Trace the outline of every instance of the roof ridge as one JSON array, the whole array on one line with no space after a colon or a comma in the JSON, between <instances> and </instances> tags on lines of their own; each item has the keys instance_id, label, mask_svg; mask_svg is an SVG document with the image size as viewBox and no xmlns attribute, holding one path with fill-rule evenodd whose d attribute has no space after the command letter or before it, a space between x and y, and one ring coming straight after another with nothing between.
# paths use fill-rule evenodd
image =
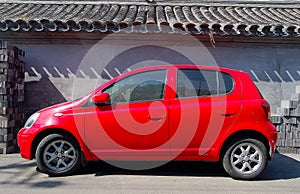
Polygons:
<instances>
[{"instance_id":1,"label":"roof ridge","mask_svg":"<svg viewBox=\"0 0 300 194\"><path fill-rule=\"evenodd\" d=\"M155 1L151 2L146 0L142 2L143 1L115 1L117 0L111 1L106 0L100 1L88 0L84 1L74 0L61 0L63 1L57 0L1 0L0 4L8 3L17 4L51 4L49 5L57 4L64 5L62 4L70 5L68 4L83 5L100 5L107 4L114 5L112 4L121 5L139 5L160 6L158 5L165 6L201 6L206 7L211 6L220 7L218 6L227 7L234 7L238 6L251 7L269 7L292 8L300 8L299 4L300 2L296 0L294 1L286 1L280 0L266 1L264 0L260 1L256 0L252 1L248 0L249 1L242 1L232 0L226 1L214 0L210 1L208 0L204 0L200 2L194 1L190 2L174 1Z\"/></svg>"}]
</instances>

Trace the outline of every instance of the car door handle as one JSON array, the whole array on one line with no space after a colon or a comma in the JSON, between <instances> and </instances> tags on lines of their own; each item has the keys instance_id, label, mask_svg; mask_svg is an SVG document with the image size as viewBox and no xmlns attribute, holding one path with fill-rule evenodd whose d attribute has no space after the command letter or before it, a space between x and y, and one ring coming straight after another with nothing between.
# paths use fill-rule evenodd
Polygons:
<instances>
[{"instance_id":1,"label":"car door handle","mask_svg":"<svg viewBox=\"0 0 300 194\"><path fill-rule=\"evenodd\" d=\"M155 121L157 121L165 119L165 115L161 117L153 117L149 116L150 120Z\"/></svg>"},{"instance_id":2,"label":"car door handle","mask_svg":"<svg viewBox=\"0 0 300 194\"><path fill-rule=\"evenodd\" d=\"M227 112L225 113L220 113L220 115L225 117L229 117L237 113L233 112Z\"/></svg>"}]
</instances>

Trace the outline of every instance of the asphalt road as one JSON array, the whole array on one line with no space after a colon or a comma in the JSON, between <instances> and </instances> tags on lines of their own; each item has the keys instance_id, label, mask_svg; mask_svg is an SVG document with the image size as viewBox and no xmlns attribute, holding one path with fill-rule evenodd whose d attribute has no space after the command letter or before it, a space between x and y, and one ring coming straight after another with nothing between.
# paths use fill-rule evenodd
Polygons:
<instances>
[{"instance_id":1,"label":"asphalt road","mask_svg":"<svg viewBox=\"0 0 300 194\"><path fill-rule=\"evenodd\" d=\"M90 193L187 193L285 193L300 193L300 155L285 155L276 153L274 159L269 164L266 170L259 180L251 181L238 181L228 177L219 164L196 162L171 162L161 167L149 170L139 171L133 171L120 169L109 165L103 162L97 162L91 163L74 175L65 177L48 177L47 175L37 172L35 161L30 161L23 159L17 154L0 156L0 194L19 193L23 194L28 193L50 194L57 193L87 194Z\"/></svg>"}]
</instances>

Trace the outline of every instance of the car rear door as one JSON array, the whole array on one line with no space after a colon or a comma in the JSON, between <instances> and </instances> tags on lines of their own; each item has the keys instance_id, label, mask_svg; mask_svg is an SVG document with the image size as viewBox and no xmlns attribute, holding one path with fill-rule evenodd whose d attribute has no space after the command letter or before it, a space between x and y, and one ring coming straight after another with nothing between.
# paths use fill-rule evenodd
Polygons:
<instances>
[{"instance_id":1,"label":"car rear door","mask_svg":"<svg viewBox=\"0 0 300 194\"><path fill-rule=\"evenodd\" d=\"M203 156L212 148L220 133L230 128L236 119L241 106L239 85L234 83L233 79L229 74L220 72L216 70L206 70L194 68L177 69L176 95L170 102L170 137L171 155L192 156ZM180 137L182 138L176 138L176 136Z\"/></svg>"}]
</instances>

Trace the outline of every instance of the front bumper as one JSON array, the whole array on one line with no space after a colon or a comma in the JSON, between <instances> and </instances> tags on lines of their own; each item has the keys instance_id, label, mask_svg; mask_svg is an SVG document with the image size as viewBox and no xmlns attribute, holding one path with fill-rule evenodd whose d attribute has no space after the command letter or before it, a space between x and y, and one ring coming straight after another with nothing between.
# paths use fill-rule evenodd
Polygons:
<instances>
[{"instance_id":1,"label":"front bumper","mask_svg":"<svg viewBox=\"0 0 300 194\"><path fill-rule=\"evenodd\" d=\"M31 160L33 159L31 155L31 143L32 139L30 134L24 133L26 129L24 128L22 128L19 132L17 138L17 142L20 149L20 153L22 157L27 159Z\"/></svg>"}]
</instances>

